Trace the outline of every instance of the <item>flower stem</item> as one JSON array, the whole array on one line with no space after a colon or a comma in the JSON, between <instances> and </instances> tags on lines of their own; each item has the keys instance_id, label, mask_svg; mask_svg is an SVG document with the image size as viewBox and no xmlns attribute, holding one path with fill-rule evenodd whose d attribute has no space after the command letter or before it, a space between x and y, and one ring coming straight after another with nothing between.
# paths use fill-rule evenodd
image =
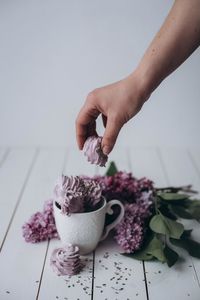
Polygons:
<instances>
[{"instance_id":1,"label":"flower stem","mask_svg":"<svg viewBox=\"0 0 200 300\"><path fill-rule=\"evenodd\" d=\"M156 188L156 191L159 192L159 191L162 192L167 192L176 193L180 191L183 192L187 193L191 193L196 194L197 192L197 191L192 189L192 185L185 185L187 186L183 186L175 187L171 186L159 188Z\"/></svg>"},{"instance_id":2,"label":"flower stem","mask_svg":"<svg viewBox=\"0 0 200 300\"><path fill-rule=\"evenodd\" d=\"M166 247L167 241L167 236L165 234L164 238L164 242Z\"/></svg>"},{"instance_id":3,"label":"flower stem","mask_svg":"<svg viewBox=\"0 0 200 300\"><path fill-rule=\"evenodd\" d=\"M160 214L159 213L158 204L157 200L158 198L159 197L155 196L155 200L154 204L155 202L155 207L156 215Z\"/></svg>"}]
</instances>

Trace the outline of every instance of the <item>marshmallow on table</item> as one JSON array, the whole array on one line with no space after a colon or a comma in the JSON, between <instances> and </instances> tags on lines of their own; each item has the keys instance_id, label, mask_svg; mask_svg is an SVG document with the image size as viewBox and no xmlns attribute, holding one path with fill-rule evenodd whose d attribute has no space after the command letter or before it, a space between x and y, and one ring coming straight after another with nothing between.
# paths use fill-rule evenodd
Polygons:
<instances>
[{"instance_id":1,"label":"marshmallow on table","mask_svg":"<svg viewBox=\"0 0 200 300\"><path fill-rule=\"evenodd\" d=\"M50 265L51 265L54 272L58 275L74 275L79 273L82 267L80 259L79 251L79 247L71 244L68 244L61 248L57 248L53 250L50 260Z\"/></svg>"}]
</instances>

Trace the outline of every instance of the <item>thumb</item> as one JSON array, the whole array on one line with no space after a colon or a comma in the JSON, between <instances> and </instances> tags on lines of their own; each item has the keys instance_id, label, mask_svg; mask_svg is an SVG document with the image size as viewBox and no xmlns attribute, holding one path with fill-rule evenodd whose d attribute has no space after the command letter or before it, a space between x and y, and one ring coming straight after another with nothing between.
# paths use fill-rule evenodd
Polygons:
<instances>
[{"instance_id":1,"label":"thumb","mask_svg":"<svg viewBox=\"0 0 200 300\"><path fill-rule=\"evenodd\" d=\"M102 149L104 154L107 155L111 152L113 148L117 138L120 130L122 126L120 121L115 118L111 117L108 116L107 120L106 127L102 141Z\"/></svg>"}]
</instances>

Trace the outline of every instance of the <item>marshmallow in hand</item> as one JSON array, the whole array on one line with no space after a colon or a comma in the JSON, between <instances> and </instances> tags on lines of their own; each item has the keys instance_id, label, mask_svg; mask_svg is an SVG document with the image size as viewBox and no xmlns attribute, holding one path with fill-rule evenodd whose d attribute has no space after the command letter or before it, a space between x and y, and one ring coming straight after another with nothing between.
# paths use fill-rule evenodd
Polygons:
<instances>
[{"instance_id":1,"label":"marshmallow in hand","mask_svg":"<svg viewBox=\"0 0 200 300\"><path fill-rule=\"evenodd\" d=\"M105 166L106 162L107 162L108 156L104 154L101 148L101 145L102 137L95 136L92 136L88 137L84 144L83 151L84 151L84 155L86 156L88 160L91 164L95 164L101 166Z\"/></svg>"}]
</instances>

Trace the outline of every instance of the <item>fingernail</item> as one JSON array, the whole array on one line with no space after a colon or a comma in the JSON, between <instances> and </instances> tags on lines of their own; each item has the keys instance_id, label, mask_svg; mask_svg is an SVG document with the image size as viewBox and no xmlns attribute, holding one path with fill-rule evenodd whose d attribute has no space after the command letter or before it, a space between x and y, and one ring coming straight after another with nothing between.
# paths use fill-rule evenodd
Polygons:
<instances>
[{"instance_id":1,"label":"fingernail","mask_svg":"<svg viewBox=\"0 0 200 300\"><path fill-rule=\"evenodd\" d=\"M109 146L104 146L103 148L103 152L106 156L107 155L109 154L111 150Z\"/></svg>"}]
</instances>

